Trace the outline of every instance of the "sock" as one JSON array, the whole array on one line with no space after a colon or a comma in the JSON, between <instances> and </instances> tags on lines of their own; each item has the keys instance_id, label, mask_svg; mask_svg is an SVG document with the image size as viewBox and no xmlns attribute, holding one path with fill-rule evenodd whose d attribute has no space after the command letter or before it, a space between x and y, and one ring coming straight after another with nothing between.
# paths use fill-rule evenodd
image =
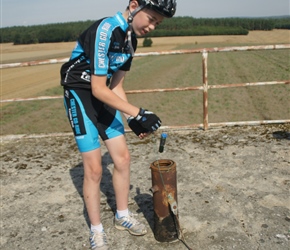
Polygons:
<instances>
[{"instance_id":1,"label":"sock","mask_svg":"<svg viewBox=\"0 0 290 250\"><path fill-rule=\"evenodd\" d=\"M98 224L100 225L92 225L91 223L91 231L103 232L104 231L102 223Z\"/></svg>"},{"instance_id":2,"label":"sock","mask_svg":"<svg viewBox=\"0 0 290 250\"><path fill-rule=\"evenodd\" d=\"M117 210L117 218L126 217L128 216L129 212L129 210L127 209L123 210Z\"/></svg>"}]
</instances>

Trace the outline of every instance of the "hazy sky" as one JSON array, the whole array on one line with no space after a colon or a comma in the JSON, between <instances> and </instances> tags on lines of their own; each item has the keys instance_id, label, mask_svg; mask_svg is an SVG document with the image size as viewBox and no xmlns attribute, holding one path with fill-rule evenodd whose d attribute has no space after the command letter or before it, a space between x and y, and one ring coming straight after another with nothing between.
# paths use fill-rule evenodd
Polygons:
<instances>
[{"instance_id":1,"label":"hazy sky","mask_svg":"<svg viewBox=\"0 0 290 250\"><path fill-rule=\"evenodd\" d=\"M1 0L1 27L31 25L52 23L76 21L94 20L106 16L114 15L118 10L123 11L128 4L128 0ZM197 18L202 17L261 17L266 16L289 15L289 0L177 0L178 5L177 9L176 16L192 16Z\"/></svg>"}]
</instances>

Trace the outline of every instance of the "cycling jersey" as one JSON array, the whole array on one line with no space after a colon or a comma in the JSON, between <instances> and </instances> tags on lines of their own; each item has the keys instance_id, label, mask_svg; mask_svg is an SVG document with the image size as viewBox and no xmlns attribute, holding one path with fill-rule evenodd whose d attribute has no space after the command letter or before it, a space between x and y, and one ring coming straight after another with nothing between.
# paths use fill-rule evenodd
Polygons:
<instances>
[{"instance_id":1,"label":"cycling jersey","mask_svg":"<svg viewBox=\"0 0 290 250\"><path fill-rule=\"evenodd\" d=\"M101 19L93 24L85 31L80 36L68 62L62 65L61 70L61 84L64 88L64 104L70 124L74 133L75 139L80 152L86 152L100 147L99 136L104 140L113 138L124 134L124 126L120 112L110 107L93 96L91 90L91 75L107 76L107 85L109 85L112 75L119 70L127 71L130 69L132 58L130 47L126 39L128 23L119 11L115 16ZM134 34L131 38L133 49L136 50L137 44L137 40Z\"/></svg>"},{"instance_id":2,"label":"cycling jersey","mask_svg":"<svg viewBox=\"0 0 290 250\"><path fill-rule=\"evenodd\" d=\"M126 39L126 35L128 27L128 23L119 11L115 16L101 19L97 21L81 34L71 55L70 60L61 67L61 85L67 88L91 88L90 79L91 81L91 74L102 76L106 75L108 80L107 83L109 84L111 78L114 73L119 70L128 71L130 68L132 60L132 56L130 53L130 48ZM137 44L137 40L135 35L132 35L132 41L133 49L136 50Z\"/></svg>"}]
</instances>

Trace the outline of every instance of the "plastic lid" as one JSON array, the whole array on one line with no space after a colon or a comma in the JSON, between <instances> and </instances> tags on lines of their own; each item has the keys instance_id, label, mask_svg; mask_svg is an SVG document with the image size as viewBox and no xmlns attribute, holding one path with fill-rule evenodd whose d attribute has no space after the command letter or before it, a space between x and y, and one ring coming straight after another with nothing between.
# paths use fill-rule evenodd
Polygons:
<instances>
[{"instance_id":1,"label":"plastic lid","mask_svg":"<svg viewBox=\"0 0 290 250\"><path fill-rule=\"evenodd\" d=\"M161 136L163 138L167 138L167 134L166 133L162 133Z\"/></svg>"}]
</instances>

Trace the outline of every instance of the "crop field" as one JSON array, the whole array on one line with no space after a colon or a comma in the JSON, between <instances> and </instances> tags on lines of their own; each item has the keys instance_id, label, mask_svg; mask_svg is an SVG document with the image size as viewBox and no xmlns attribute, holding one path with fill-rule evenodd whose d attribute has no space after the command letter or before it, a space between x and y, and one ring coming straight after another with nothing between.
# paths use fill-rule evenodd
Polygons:
<instances>
[{"instance_id":1,"label":"crop field","mask_svg":"<svg viewBox=\"0 0 290 250\"><path fill-rule=\"evenodd\" d=\"M268 120L289 119L290 110L289 97L290 91L289 84L285 85L279 85L215 89L209 89L209 122L222 122ZM290 50L229 52L209 53L208 62L208 81L210 85L273 81L282 81L290 79ZM201 54L187 54L183 55L151 56L134 59L131 70L127 75L125 86L126 90L185 87L202 85L202 61ZM63 106L62 99L1 103L1 135L62 132L71 132ZM160 116L164 125L185 125L201 123L203 118L202 99L202 91L182 91L175 92L136 94L128 94L129 101L138 106L150 109ZM59 71L61 64L46 65L1 69L1 99L25 98L49 95L62 95L62 89L59 84ZM290 31L280 30L272 31L257 31L251 32L246 36L219 36L195 37L152 38L153 43L151 48L143 48L141 38L137 52L184 49L275 44L290 44ZM75 43L59 43L53 44L19 45L1 44L1 64L68 57Z\"/></svg>"}]
</instances>

